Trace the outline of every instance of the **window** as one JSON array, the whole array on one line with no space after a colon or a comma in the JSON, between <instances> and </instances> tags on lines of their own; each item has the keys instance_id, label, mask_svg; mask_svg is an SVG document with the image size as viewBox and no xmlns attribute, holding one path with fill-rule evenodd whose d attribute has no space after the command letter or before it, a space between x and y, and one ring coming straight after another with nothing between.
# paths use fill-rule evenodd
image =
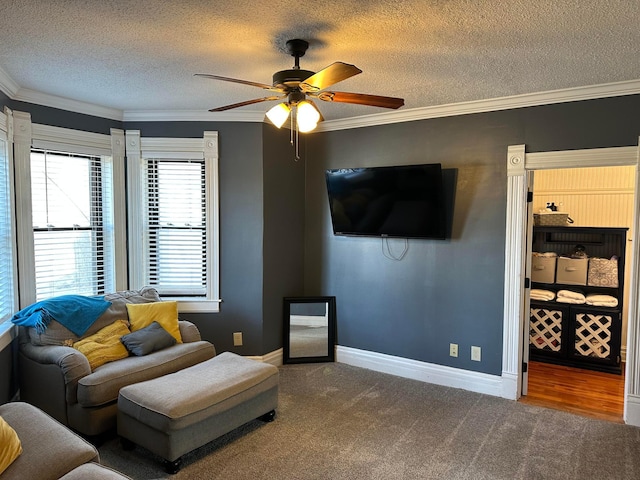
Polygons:
<instances>
[{"instance_id":1,"label":"window","mask_svg":"<svg viewBox=\"0 0 640 480\"><path fill-rule=\"evenodd\" d=\"M161 290L167 295L205 296L207 280L207 253L205 164L204 160L145 159L145 199L147 211L145 239L148 262L148 284Z\"/></svg>"},{"instance_id":2,"label":"window","mask_svg":"<svg viewBox=\"0 0 640 480\"><path fill-rule=\"evenodd\" d=\"M66 294L99 295L127 288L126 265L126 241L124 195L124 131L111 129L111 135L98 134L36 124L32 124L29 113L14 112L14 148L16 207L16 238L18 249L20 308L43 299Z\"/></svg>"},{"instance_id":3,"label":"window","mask_svg":"<svg viewBox=\"0 0 640 480\"><path fill-rule=\"evenodd\" d=\"M113 228L111 180L111 157L85 155L37 149L31 149L31 188L36 300L67 294L93 295L109 293L115 289L114 281Z\"/></svg>"},{"instance_id":4,"label":"window","mask_svg":"<svg viewBox=\"0 0 640 480\"><path fill-rule=\"evenodd\" d=\"M12 172L7 134L7 125L8 117L0 112L0 270L2 274L0 278L0 323L7 321L17 309L16 288L15 241L13 223L13 205Z\"/></svg>"},{"instance_id":5,"label":"window","mask_svg":"<svg viewBox=\"0 0 640 480\"><path fill-rule=\"evenodd\" d=\"M147 285L155 287L163 298L172 298L180 301L180 311L218 311L218 264L217 163L217 132L205 132L201 139L140 138L139 131L127 131L127 155L129 182L130 267L132 288L140 288Z\"/></svg>"}]
</instances>

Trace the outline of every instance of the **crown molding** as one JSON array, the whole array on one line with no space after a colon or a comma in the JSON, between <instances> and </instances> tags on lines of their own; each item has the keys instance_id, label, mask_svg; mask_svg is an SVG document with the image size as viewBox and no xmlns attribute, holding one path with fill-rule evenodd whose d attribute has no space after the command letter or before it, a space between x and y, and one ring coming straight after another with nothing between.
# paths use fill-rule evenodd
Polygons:
<instances>
[{"instance_id":1,"label":"crown molding","mask_svg":"<svg viewBox=\"0 0 640 480\"><path fill-rule=\"evenodd\" d=\"M409 109L337 120L331 120L320 123L315 131L320 132L356 128L453 116L504 110L527 107L629 95L640 93L640 80L627 81L533 93L483 100L463 102L429 107Z\"/></svg>"},{"instance_id":2,"label":"crown molding","mask_svg":"<svg viewBox=\"0 0 640 480\"><path fill-rule=\"evenodd\" d=\"M84 102L67 98L61 97L23 88L19 88L17 94L11 98L15 100L69 111L113 120L122 121L123 113L121 110Z\"/></svg>"},{"instance_id":3,"label":"crown molding","mask_svg":"<svg viewBox=\"0 0 640 480\"><path fill-rule=\"evenodd\" d=\"M322 122L318 126L314 133L374 126L453 116L481 113L527 107L638 94L640 93L640 79L626 81L524 94L483 100L470 101L426 107L407 109ZM188 110L121 110L88 103L22 88L0 67L0 90L14 100L125 122L188 121L253 122L261 123L265 121L265 112L215 112Z\"/></svg>"},{"instance_id":4,"label":"crown molding","mask_svg":"<svg viewBox=\"0 0 640 480\"><path fill-rule=\"evenodd\" d=\"M125 110L123 116L123 121L128 122L153 122L176 121L237 122L251 122L262 123L265 119L265 112L246 111L223 112L214 112L195 110L170 110L166 111L156 110Z\"/></svg>"},{"instance_id":5,"label":"crown molding","mask_svg":"<svg viewBox=\"0 0 640 480\"><path fill-rule=\"evenodd\" d=\"M11 98L15 96L19 89L20 88L18 84L0 67L0 91L1 91Z\"/></svg>"}]
</instances>

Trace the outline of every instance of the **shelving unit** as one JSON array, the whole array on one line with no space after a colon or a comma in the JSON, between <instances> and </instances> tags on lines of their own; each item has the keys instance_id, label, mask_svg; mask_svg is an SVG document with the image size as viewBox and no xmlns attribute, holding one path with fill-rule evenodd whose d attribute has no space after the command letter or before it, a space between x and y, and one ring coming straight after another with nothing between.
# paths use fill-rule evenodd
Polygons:
<instances>
[{"instance_id":1,"label":"shelving unit","mask_svg":"<svg viewBox=\"0 0 640 480\"><path fill-rule=\"evenodd\" d=\"M553 301L530 300L530 359L621 374L620 354L624 292L624 271L627 228L575 227L534 227L532 252L555 252L558 256L569 255L577 245L583 245L589 257L609 258L618 256L618 278L617 287L531 282L532 288L554 291L569 290L583 293L608 295L617 298L619 304L615 307L603 307L584 304L571 304Z\"/></svg>"}]
</instances>

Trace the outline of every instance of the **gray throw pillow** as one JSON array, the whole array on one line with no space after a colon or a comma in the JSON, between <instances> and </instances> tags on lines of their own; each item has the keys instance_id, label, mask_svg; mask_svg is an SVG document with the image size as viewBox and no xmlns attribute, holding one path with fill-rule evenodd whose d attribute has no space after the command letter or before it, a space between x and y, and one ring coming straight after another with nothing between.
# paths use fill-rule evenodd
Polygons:
<instances>
[{"instance_id":1,"label":"gray throw pillow","mask_svg":"<svg viewBox=\"0 0 640 480\"><path fill-rule=\"evenodd\" d=\"M175 338L164 329L159 323L154 321L146 327L121 337L121 341L129 352L133 355L138 356L143 356L158 350L166 348L175 344L176 342Z\"/></svg>"}]
</instances>

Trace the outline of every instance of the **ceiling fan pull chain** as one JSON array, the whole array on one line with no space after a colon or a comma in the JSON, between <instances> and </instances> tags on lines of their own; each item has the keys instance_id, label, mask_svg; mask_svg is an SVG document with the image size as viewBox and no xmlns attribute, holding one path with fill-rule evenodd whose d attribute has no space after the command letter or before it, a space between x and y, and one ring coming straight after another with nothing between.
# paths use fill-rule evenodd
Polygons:
<instances>
[{"instance_id":1,"label":"ceiling fan pull chain","mask_svg":"<svg viewBox=\"0 0 640 480\"><path fill-rule=\"evenodd\" d=\"M298 162L296 161L300 160L299 151L299 132L297 127L296 126L295 139L295 161Z\"/></svg>"}]
</instances>

